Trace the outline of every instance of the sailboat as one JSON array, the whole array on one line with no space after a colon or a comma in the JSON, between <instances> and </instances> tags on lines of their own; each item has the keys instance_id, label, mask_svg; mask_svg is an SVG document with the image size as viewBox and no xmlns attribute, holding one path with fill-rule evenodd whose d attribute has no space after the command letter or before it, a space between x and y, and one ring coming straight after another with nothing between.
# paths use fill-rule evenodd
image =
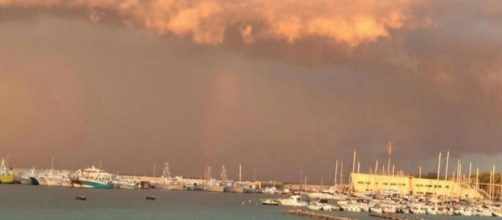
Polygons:
<instances>
[{"instance_id":1,"label":"sailboat","mask_svg":"<svg viewBox=\"0 0 502 220\"><path fill-rule=\"evenodd\" d=\"M238 193L243 193L245 189L244 190L244 185L242 183L242 166L243 165L239 164L239 180L236 184L236 182L233 182L233 184L230 189L231 192Z\"/></svg>"}]
</instances>

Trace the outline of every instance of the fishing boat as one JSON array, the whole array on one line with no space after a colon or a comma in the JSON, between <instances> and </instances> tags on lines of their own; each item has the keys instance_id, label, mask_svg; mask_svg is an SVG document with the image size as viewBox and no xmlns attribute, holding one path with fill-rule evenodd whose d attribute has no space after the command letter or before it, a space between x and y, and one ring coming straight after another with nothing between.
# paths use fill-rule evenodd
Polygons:
<instances>
[{"instance_id":1,"label":"fishing boat","mask_svg":"<svg viewBox=\"0 0 502 220\"><path fill-rule=\"evenodd\" d=\"M48 186L68 186L69 181L71 183L67 177L64 172L61 172L50 169L51 170L47 170L41 174L37 177L37 181L39 182L39 185ZM65 178L66 180L67 178L66 183L65 182Z\"/></svg>"},{"instance_id":2,"label":"fishing boat","mask_svg":"<svg viewBox=\"0 0 502 220\"><path fill-rule=\"evenodd\" d=\"M3 184L10 184L14 183L15 176L12 170L12 168L8 168L6 165L6 161L3 159L1 160L0 169L0 183Z\"/></svg>"},{"instance_id":3,"label":"fishing boat","mask_svg":"<svg viewBox=\"0 0 502 220\"><path fill-rule=\"evenodd\" d=\"M184 186L182 177L172 177L171 174L168 161L166 162L163 169L160 183L156 185L156 188L172 191L173 190L175 191L179 191L183 190L185 186Z\"/></svg>"},{"instance_id":4,"label":"fishing boat","mask_svg":"<svg viewBox=\"0 0 502 220\"><path fill-rule=\"evenodd\" d=\"M113 175L95 167L96 166L92 166L89 168L87 168L81 171L78 176L78 180L80 183L84 188L105 189L109 189L113 188L112 179L113 181Z\"/></svg>"},{"instance_id":5,"label":"fishing boat","mask_svg":"<svg viewBox=\"0 0 502 220\"><path fill-rule=\"evenodd\" d=\"M220 184L221 183L209 183L205 185L205 190L209 192L224 192L225 190L225 186Z\"/></svg>"}]
</instances>

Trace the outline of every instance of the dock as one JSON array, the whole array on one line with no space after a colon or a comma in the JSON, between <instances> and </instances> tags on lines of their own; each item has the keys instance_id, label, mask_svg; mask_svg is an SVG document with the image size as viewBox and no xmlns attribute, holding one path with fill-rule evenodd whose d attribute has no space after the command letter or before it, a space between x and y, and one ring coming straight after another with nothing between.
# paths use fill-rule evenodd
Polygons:
<instances>
[{"instance_id":1,"label":"dock","mask_svg":"<svg viewBox=\"0 0 502 220\"><path fill-rule=\"evenodd\" d=\"M353 219L346 217L341 217L323 214L310 211L301 210L299 209L295 209L297 210L292 210L284 211L283 214L296 216L303 217L319 219L328 220L353 220Z\"/></svg>"},{"instance_id":2,"label":"dock","mask_svg":"<svg viewBox=\"0 0 502 220\"><path fill-rule=\"evenodd\" d=\"M369 213L369 216L374 217L386 219L393 220L417 220L422 218L415 218L411 216L405 216L394 213Z\"/></svg>"}]
</instances>

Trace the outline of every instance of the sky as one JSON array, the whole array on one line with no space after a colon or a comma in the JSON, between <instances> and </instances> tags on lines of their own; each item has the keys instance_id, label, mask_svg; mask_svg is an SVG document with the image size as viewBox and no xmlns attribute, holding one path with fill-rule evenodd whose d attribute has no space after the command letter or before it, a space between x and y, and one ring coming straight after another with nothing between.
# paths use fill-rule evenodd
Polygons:
<instances>
[{"instance_id":1,"label":"sky","mask_svg":"<svg viewBox=\"0 0 502 220\"><path fill-rule=\"evenodd\" d=\"M313 182L331 182L336 160L344 160L345 173L351 169L352 152L356 151L364 172L377 160L387 161L387 142L392 141L392 159L396 166L411 173L418 172L418 165L433 171L438 152L450 151L450 161L461 160L486 170L497 164L502 170L502 42L502 5L499 1L357 0L270 1L265 0L0 0L0 154L14 167L48 168L55 157L55 168L78 169L94 164L115 173L152 174L155 165L159 175L163 162L169 162L172 174L187 176L203 176L205 166L212 166L215 172L225 164L229 176L236 178L239 164L243 164L244 178L251 179L255 169L258 179L297 180L300 171Z\"/></svg>"}]
</instances>

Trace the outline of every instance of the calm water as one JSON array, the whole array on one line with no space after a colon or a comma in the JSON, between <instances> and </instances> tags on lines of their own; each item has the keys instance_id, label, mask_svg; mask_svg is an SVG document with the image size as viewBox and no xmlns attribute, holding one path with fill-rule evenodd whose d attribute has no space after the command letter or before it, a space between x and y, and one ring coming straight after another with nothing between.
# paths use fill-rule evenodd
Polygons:
<instances>
[{"instance_id":1,"label":"calm water","mask_svg":"<svg viewBox=\"0 0 502 220\"><path fill-rule=\"evenodd\" d=\"M157 197L155 201L145 201L146 191L142 190L98 190L16 185L0 185L0 219L19 220L19 219L28 220L34 219L39 220L58 220L63 219L68 220L72 219L79 220L125 220L129 219L148 220L166 219L175 220L202 220L206 219L217 220L228 220L232 219L247 220L272 220L299 219L303 218L282 215L283 208L279 207L263 206L258 201L268 195L252 194L218 193L198 192L168 192L152 190L148 194ZM368 213L351 213L335 212L340 216L347 216L359 219L375 219L368 217ZM447 219L451 220L460 219L468 220L477 218L453 217L437 217L423 216L428 219ZM76 195L87 195L87 201L74 200Z\"/></svg>"}]
</instances>

